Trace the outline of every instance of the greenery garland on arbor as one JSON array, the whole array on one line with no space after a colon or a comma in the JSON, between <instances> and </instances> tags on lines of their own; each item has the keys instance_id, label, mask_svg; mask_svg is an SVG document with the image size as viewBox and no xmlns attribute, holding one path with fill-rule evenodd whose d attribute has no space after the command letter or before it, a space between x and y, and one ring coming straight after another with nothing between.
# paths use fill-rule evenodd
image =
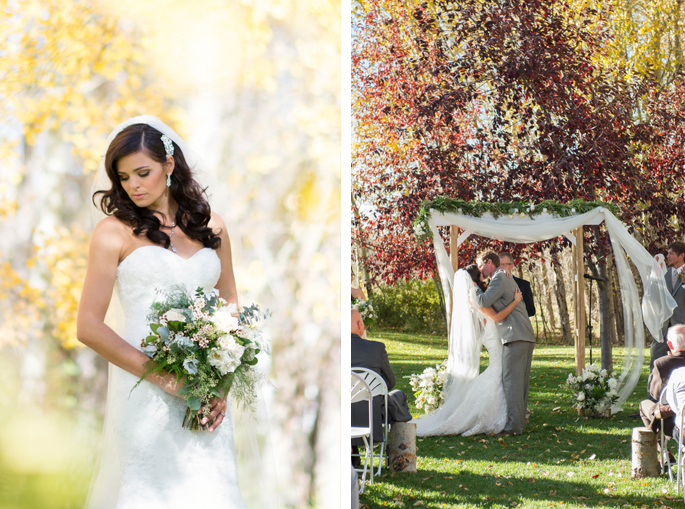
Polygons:
<instances>
[{"instance_id":1,"label":"greenery garland on arbor","mask_svg":"<svg viewBox=\"0 0 685 509\"><path fill-rule=\"evenodd\" d=\"M492 203L475 201L467 201L445 197L439 197L431 201L426 200L421 203L417 216L413 223L413 227L417 242L421 244L432 237L428 222L431 216L431 210L442 213L458 213L474 217L479 217L488 212L495 218L506 215L512 218L516 215L523 217L527 215L532 218L545 212L557 217L567 217L588 212L597 207L604 207L616 215L620 212L615 204L599 201L586 201L579 199L564 203L553 200L547 200L537 203L521 201L503 202Z\"/></svg>"}]
</instances>

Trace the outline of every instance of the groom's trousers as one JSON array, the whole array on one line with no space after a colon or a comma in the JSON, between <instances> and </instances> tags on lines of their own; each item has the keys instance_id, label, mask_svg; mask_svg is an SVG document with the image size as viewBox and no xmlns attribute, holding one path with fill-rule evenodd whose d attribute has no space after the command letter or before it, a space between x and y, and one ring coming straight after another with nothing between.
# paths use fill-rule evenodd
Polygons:
<instances>
[{"instance_id":1,"label":"groom's trousers","mask_svg":"<svg viewBox=\"0 0 685 509\"><path fill-rule=\"evenodd\" d=\"M515 341L504 344L502 360L502 380L504 393L507 406L507 422L503 431L518 434L522 433L525 423L530 375L534 343L525 341Z\"/></svg>"}]
</instances>

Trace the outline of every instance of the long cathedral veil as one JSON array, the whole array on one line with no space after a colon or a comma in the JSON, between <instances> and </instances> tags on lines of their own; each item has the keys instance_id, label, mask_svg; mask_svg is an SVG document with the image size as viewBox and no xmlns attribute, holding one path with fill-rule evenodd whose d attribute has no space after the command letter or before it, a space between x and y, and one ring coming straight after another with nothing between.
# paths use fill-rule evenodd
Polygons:
<instances>
[{"instance_id":1,"label":"long cathedral veil","mask_svg":"<svg viewBox=\"0 0 685 509\"><path fill-rule=\"evenodd\" d=\"M249 508L276 508L279 503L277 491L276 466L271 442L267 406L262 390L258 388L258 399L253 413L240 409L229 393L229 401L235 440L235 450L238 468L240 489ZM113 414L110 402L117 378L123 371L110 363L108 367L108 380L107 403L100 449L91 483L86 507L101 508L108 507L112 500L116 500L121 477L117 468L118 462L111 421ZM105 168L105 155L112 141L126 127L137 124L148 124L173 140L182 152L195 180L201 183L203 178L209 176L206 166L199 157L176 132L155 116L141 115L130 119L118 125L107 138L91 190L91 197L97 191L110 189L112 185ZM124 330L124 312L115 291L107 313L106 322L120 337ZM93 225L106 216L100 208L101 194L94 198L92 210Z\"/></svg>"},{"instance_id":2,"label":"long cathedral veil","mask_svg":"<svg viewBox=\"0 0 685 509\"><path fill-rule=\"evenodd\" d=\"M477 304L473 302L471 297L474 286L473 280L467 271L463 269L459 269L454 276L451 323L448 350L446 377L443 388L443 403L435 410L414 420L417 425L417 435L422 436L446 434L445 424L454 413L462 401L467 386L478 376L480 367L480 354L483 343L484 330L482 320L482 314Z\"/></svg>"}]
</instances>

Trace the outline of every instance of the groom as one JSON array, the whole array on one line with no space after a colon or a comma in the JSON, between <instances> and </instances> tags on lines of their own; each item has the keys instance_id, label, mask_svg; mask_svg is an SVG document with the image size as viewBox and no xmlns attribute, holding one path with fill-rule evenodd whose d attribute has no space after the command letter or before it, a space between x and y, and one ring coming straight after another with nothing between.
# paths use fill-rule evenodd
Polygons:
<instances>
[{"instance_id":1,"label":"groom","mask_svg":"<svg viewBox=\"0 0 685 509\"><path fill-rule=\"evenodd\" d=\"M503 344L502 365L502 381L507 407L507 422L502 434L521 434L525 424L530 374L535 335L524 302L520 301L509 315L500 323L496 323L498 334ZM486 251L478 257L478 266L483 276L491 278L486 292L477 289L477 303L482 308L491 306L497 313L513 301L515 292L518 287L516 283L500 266L500 257L492 251Z\"/></svg>"}]
</instances>

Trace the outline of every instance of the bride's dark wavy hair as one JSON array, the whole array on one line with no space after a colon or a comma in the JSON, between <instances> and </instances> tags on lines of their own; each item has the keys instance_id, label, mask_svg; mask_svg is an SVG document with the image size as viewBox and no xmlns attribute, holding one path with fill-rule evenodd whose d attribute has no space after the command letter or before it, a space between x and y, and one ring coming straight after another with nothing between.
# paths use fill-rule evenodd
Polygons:
<instances>
[{"instance_id":1,"label":"bride's dark wavy hair","mask_svg":"<svg viewBox=\"0 0 685 509\"><path fill-rule=\"evenodd\" d=\"M111 189L96 191L93 196L93 203L97 206L95 200L97 195L102 194L100 207L106 215L113 215L126 224L131 226L135 235L145 234L150 241L168 248L170 244L169 235L160 230L161 223L151 210L136 206L121 185L116 163L122 158L133 153L143 152L156 161L163 164L166 160L166 154L160 131L146 124L134 124L123 129L110 144L105 157L105 168L112 185ZM178 205L175 217L176 224L188 237L201 241L206 248L218 249L222 239L207 226L211 217L211 210L204 190L193 177L192 173L179 146L173 142L175 167L171 179L170 195Z\"/></svg>"},{"instance_id":2,"label":"bride's dark wavy hair","mask_svg":"<svg viewBox=\"0 0 685 509\"><path fill-rule=\"evenodd\" d=\"M486 291L487 288L484 282L481 281L480 276L481 278L481 273L476 264L471 264L464 268L472 278L472 279L478 286L481 290Z\"/></svg>"}]
</instances>

